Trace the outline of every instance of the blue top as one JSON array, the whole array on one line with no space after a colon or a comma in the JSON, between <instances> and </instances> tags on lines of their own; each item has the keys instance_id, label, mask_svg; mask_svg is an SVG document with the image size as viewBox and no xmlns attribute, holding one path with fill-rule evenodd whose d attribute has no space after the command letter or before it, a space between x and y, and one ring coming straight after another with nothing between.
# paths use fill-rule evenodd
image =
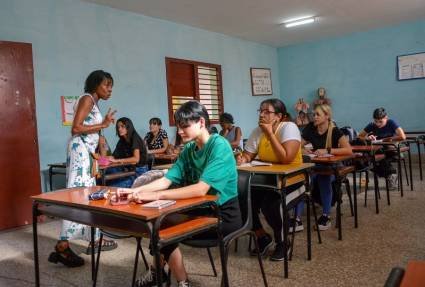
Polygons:
<instances>
[{"instance_id":1,"label":"blue top","mask_svg":"<svg viewBox=\"0 0 425 287\"><path fill-rule=\"evenodd\" d=\"M367 125L364 129L364 131L368 133L372 133L379 139L390 137L396 135L396 130L400 127L398 123L392 119L388 119L388 120L385 126L381 128L379 128L372 122Z\"/></svg>"}]
</instances>

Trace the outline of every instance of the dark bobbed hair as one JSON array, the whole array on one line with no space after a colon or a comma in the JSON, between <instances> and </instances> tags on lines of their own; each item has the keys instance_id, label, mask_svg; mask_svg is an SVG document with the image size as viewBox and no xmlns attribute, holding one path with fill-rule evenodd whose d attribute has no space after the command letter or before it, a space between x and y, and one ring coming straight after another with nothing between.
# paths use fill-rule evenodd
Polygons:
<instances>
[{"instance_id":1,"label":"dark bobbed hair","mask_svg":"<svg viewBox=\"0 0 425 287\"><path fill-rule=\"evenodd\" d=\"M160 118L154 117L155 118L151 118L149 121L150 126L152 124L153 124L157 125L162 126L162 122Z\"/></svg>"},{"instance_id":2,"label":"dark bobbed hair","mask_svg":"<svg viewBox=\"0 0 425 287\"><path fill-rule=\"evenodd\" d=\"M229 113L224 113L220 115L219 120L220 123L229 124L234 124L234 120L233 116Z\"/></svg>"},{"instance_id":3,"label":"dark bobbed hair","mask_svg":"<svg viewBox=\"0 0 425 287\"><path fill-rule=\"evenodd\" d=\"M131 120L129 118L125 117L122 117L118 119L116 123L116 135L122 139L125 140L125 138L121 137L119 134L118 127L118 123L120 122L126 127L127 131L127 141L131 143L132 142L134 137L137 136L139 136L140 137L135 129L133 124Z\"/></svg>"},{"instance_id":4,"label":"dark bobbed hair","mask_svg":"<svg viewBox=\"0 0 425 287\"><path fill-rule=\"evenodd\" d=\"M378 120L383 118L387 116L387 114L384 108L382 107L375 109L373 113L373 117L374 119L378 119Z\"/></svg>"},{"instance_id":5,"label":"dark bobbed hair","mask_svg":"<svg viewBox=\"0 0 425 287\"><path fill-rule=\"evenodd\" d=\"M282 115L282 122L285 118L287 120L292 121L291 117L287 110L285 105L281 100L276 98L271 98L273 99L267 99L261 102L260 106L267 104L273 106L275 113L281 113Z\"/></svg>"},{"instance_id":6,"label":"dark bobbed hair","mask_svg":"<svg viewBox=\"0 0 425 287\"><path fill-rule=\"evenodd\" d=\"M180 106L178 110L174 114L174 119L177 126L182 127L186 127L190 125L190 122L199 122L200 118L204 118L207 130L209 128L210 124L209 116L207 110L203 105L196 101L188 101Z\"/></svg>"},{"instance_id":7,"label":"dark bobbed hair","mask_svg":"<svg viewBox=\"0 0 425 287\"><path fill-rule=\"evenodd\" d=\"M113 86L113 79L110 73L106 72L102 70L97 70L90 73L85 82L84 91L85 93L89 93L91 94L95 92L98 87L105 79L110 81Z\"/></svg>"}]
</instances>

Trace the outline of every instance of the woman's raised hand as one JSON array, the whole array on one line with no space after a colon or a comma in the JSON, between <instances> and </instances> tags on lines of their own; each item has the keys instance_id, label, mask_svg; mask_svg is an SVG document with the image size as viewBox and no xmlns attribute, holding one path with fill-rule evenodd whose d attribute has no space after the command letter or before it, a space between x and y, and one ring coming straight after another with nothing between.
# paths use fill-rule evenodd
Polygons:
<instances>
[{"instance_id":1,"label":"woman's raised hand","mask_svg":"<svg viewBox=\"0 0 425 287\"><path fill-rule=\"evenodd\" d=\"M107 113L102 123L105 128L108 127L109 127L110 124L115 122L115 113L117 112L116 110L112 111L111 108L109 108Z\"/></svg>"}]
</instances>

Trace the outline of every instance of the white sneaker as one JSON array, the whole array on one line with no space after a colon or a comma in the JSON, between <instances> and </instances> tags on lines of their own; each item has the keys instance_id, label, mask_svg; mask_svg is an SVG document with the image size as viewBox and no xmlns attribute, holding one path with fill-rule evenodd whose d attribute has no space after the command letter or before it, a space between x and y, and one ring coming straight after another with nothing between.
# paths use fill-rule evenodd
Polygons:
<instances>
[{"instance_id":1,"label":"white sneaker","mask_svg":"<svg viewBox=\"0 0 425 287\"><path fill-rule=\"evenodd\" d=\"M190 287L192 286L188 280L186 280L178 282L178 287Z\"/></svg>"},{"instance_id":2,"label":"white sneaker","mask_svg":"<svg viewBox=\"0 0 425 287\"><path fill-rule=\"evenodd\" d=\"M388 179L388 187L390 190L394 190L398 188L398 178L397 174L391 174L390 176L389 174L387 181Z\"/></svg>"}]
</instances>

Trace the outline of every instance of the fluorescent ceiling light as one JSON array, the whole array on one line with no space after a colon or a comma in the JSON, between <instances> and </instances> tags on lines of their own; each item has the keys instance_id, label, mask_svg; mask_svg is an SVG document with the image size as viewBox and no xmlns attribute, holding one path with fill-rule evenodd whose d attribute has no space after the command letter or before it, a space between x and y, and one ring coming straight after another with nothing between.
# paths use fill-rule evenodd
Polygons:
<instances>
[{"instance_id":1,"label":"fluorescent ceiling light","mask_svg":"<svg viewBox=\"0 0 425 287\"><path fill-rule=\"evenodd\" d=\"M294 27L295 26L307 24L315 22L315 17L309 16L310 17L305 17L296 19L292 19L284 22L283 24L284 24L286 28Z\"/></svg>"}]
</instances>

